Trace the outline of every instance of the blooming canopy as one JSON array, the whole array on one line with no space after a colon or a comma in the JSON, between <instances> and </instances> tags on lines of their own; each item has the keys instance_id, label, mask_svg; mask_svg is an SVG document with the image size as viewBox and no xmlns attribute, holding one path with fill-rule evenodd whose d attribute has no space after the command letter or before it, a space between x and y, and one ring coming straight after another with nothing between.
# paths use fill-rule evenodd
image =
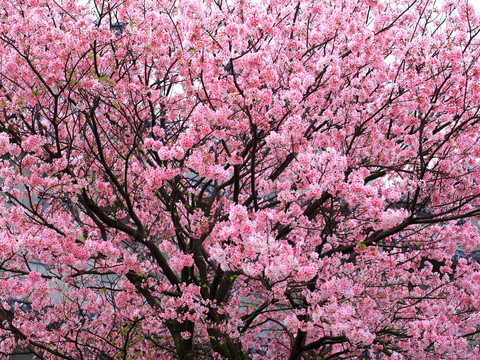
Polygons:
<instances>
[{"instance_id":1,"label":"blooming canopy","mask_svg":"<svg viewBox=\"0 0 480 360\"><path fill-rule=\"evenodd\" d=\"M477 339L480 329L480 267L468 254L480 246L480 238L470 220L480 214L480 18L467 1L391 0L382 1L330 0L267 1L235 0L92 0L88 5L71 0L0 0L0 352L5 358L21 347L44 359L338 359L345 358L456 359L480 358Z\"/></svg>"}]
</instances>

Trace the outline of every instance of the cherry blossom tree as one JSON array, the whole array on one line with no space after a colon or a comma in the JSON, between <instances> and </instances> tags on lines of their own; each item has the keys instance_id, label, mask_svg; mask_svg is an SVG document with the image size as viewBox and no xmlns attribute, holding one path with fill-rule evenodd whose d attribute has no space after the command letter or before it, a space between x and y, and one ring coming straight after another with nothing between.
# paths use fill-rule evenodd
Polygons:
<instances>
[{"instance_id":1,"label":"cherry blossom tree","mask_svg":"<svg viewBox=\"0 0 480 360\"><path fill-rule=\"evenodd\" d=\"M0 352L5 359L18 349L26 349L41 359L384 359L480 359L477 336L480 332L480 266L468 255L480 245L480 238L471 220L480 213L480 17L465 0L440 2L425 0L111 0L0 0Z\"/></svg>"}]
</instances>

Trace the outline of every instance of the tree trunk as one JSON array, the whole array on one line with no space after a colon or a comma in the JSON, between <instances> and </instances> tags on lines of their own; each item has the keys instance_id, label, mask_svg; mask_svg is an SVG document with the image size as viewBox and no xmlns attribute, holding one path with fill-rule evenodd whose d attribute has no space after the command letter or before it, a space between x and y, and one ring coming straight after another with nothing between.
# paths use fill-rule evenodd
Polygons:
<instances>
[{"instance_id":1,"label":"tree trunk","mask_svg":"<svg viewBox=\"0 0 480 360\"><path fill-rule=\"evenodd\" d=\"M195 360L195 355L193 347L193 336L194 322L186 321L182 323L172 320L167 323L167 326L172 336L174 343L177 356L178 360ZM187 339L184 339L181 334L183 332L189 332L191 336Z\"/></svg>"}]
</instances>

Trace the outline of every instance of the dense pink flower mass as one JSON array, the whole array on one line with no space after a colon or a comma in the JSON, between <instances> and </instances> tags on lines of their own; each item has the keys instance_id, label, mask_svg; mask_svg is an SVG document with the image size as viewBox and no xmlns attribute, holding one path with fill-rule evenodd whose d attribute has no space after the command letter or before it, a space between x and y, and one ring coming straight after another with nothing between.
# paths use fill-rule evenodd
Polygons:
<instances>
[{"instance_id":1,"label":"dense pink flower mass","mask_svg":"<svg viewBox=\"0 0 480 360\"><path fill-rule=\"evenodd\" d=\"M479 359L480 309L480 266L477 259L480 237L471 220L480 215L480 17L466 0L448 0L441 4L426 0L175 0L61 0L0 0L0 356L5 359L17 349L27 349L41 359L290 359Z\"/></svg>"}]
</instances>

